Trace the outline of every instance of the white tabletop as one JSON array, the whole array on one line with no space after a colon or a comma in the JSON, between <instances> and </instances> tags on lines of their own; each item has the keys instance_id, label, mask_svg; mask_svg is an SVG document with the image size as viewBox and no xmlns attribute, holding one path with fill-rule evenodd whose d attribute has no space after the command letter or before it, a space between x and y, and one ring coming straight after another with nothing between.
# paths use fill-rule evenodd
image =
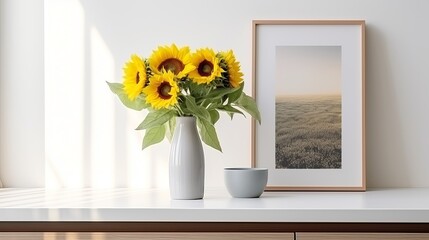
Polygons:
<instances>
[{"instance_id":1,"label":"white tabletop","mask_svg":"<svg viewBox=\"0 0 429 240\"><path fill-rule=\"evenodd\" d=\"M204 200L170 200L168 190L108 189L68 189L56 190L34 189L16 189L6 188L0 190L0 221L138 221L142 222L149 221L188 222L192 221L205 222L391 222L414 223L429 223L429 188L377 189L371 189L366 192L265 192L260 198L252 199L231 198L224 189L206 189Z\"/></svg>"}]
</instances>

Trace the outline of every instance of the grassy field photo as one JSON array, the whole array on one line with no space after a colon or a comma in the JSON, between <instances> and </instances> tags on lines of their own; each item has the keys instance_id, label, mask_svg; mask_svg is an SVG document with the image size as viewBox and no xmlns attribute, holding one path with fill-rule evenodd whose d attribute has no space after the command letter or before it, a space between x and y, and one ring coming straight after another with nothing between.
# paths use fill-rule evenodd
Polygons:
<instances>
[{"instance_id":1,"label":"grassy field photo","mask_svg":"<svg viewBox=\"0 0 429 240\"><path fill-rule=\"evenodd\" d=\"M341 155L342 112L341 81L342 77L341 64L341 46L276 46L276 84L275 117L276 121L275 132L275 168L280 169L340 169L342 165Z\"/></svg>"},{"instance_id":2,"label":"grassy field photo","mask_svg":"<svg viewBox=\"0 0 429 240\"><path fill-rule=\"evenodd\" d=\"M276 99L276 139L275 149L276 163L275 165L277 169L341 169L341 95L322 95L316 96L312 95L310 96L298 96L284 97Z\"/></svg>"}]
</instances>

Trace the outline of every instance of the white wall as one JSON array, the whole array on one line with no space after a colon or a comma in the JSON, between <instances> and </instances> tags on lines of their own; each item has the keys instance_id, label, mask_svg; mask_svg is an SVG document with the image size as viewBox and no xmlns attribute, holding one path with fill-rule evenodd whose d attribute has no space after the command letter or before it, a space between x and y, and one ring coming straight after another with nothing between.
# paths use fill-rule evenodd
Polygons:
<instances>
[{"instance_id":1,"label":"white wall","mask_svg":"<svg viewBox=\"0 0 429 240\"><path fill-rule=\"evenodd\" d=\"M429 20L429 1L421 0L304 0L298 1L276 0L231 1L227 0L210 1L190 0L145 1L129 0L121 1L45 0L45 21L40 19L42 1L1 0L0 122L0 172L7 187L43 185L45 177L47 187L66 186L119 186L164 187L167 183L168 142L158 145L142 152L140 148L142 134L133 130L143 118L144 114L125 109L107 88L104 81L121 81L121 67L132 52L147 56L159 44L189 45L193 48L208 46L220 50L233 49L241 63L246 80L246 91L251 93L251 19L365 19L367 24L367 82L366 86L367 112L367 178L369 187L429 187L429 138L429 93L429 73L427 69L429 50L429 31L426 25ZM237 116L232 122L224 115L217 129L224 150L222 154L206 147L207 186L223 186L222 168L228 166L250 166L250 121ZM31 2L37 13L29 13L17 5ZM41 44L43 27L45 30L45 52ZM45 59L45 79L43 75L43 55ZM20 59L30 60L32 64L26 65ZM21 89L19 84L32 87ZM45 175L39 168L46 167ZM40 162L46 155L46 164ZM31 82L26 75L31 72Z\"/></svg>"}]
</instances>

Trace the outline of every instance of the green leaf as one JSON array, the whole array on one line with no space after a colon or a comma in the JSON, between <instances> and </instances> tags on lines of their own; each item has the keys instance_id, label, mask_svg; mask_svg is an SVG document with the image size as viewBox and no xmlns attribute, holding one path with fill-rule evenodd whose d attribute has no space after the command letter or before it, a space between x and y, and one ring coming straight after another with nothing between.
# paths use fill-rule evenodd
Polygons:
<instances>
[{"instance_id":1,"label":"green leaf","mask_svg":"<svg viewBox=\"0 0 429 240\"><path fill-rule=\"evenodd\" d=\"M174 112L170 110L166 109L159 109L161 110L152 111L148 113L146 117L143 121L136 129L137 130L149 129L151 128L158 127L162 125L168 121L174 116Z\"/></svg>"},{"instance_id":2,"label":"green leaf","mask_svg":"<svg viewBox=\"0 0 429 240\"><path fill-rule=\"evenodd\" d=\"M261 116L256 103L254 99L248 96L243 92L241 97L240 97L236 103L238 105L235 105L248 113L255 119L259 122L260 125L261 121Z\"/></svg>"},{"instance_id":3,"label":"green leaf","mask_svg":"<svg viewBox=\"0 0 429 240\"><path fill-rule=\"evenodd\" d=\"M166 133L166 129L164 125L160 125L146 130L145 135L143 139L142 146L142 150L154 144L161 142L164 138Z\"/></svg>"},{"instance_id":4,"label":"green leaf","mask_svg":"<svg viewBox=\"0 0 429 240\"><path fill-rule=\"evenodd\" d=\"M210 100L206 107L207 110L210 111L218 108L223 106L223 101L220 99L216 100Z\"/></svg>"},{"instance_id":5,"label":"green leaf","mask_svg":"<svg viewBox=\"0 0 429 240\"><path fill-rule=\"evenodd\" d=\"M203 99L213 99L211 100L219 99L228 94L233 92L238 89L230 88L217 88L219 89L215 89L205 96Z\"/></svg>"},{"instance_id":6,"label":"green leaf","mask_svg":"<svg viewBox=\"0 0 429 240\"><path fill-rule=\"evenodd\" d=\"M175 117L171 117L173 118L169 118L171 119L165 123L165 125L167 132L166 130L166 135L169 141L171 142L174 134L176 123L176 119Z\"/></svg>"},{"instance_id":7,"label":"green leaf","mask_svg":"<svg viewBox=\"0 0 429 240\"><path fill-rule=\"evenodd\" d=\"M208 111L204 107L200 106L197 105L194 98L193 97L189 95L190 96L186 96L186 98L185 103L188 111L187 112L192 115L197 117L207 119L205 120L210 120L210 115Z\"/></svg>"},{"instance_id":8,"label":"green leaf","mask_svg":"<svg viewBox=\"0 0 429 240\"><path fill-rule=\"evenodd\" d=\"M141 111L141 110L149 107L150 105L146 103L145 98L141 95L139 96L133 101L130 100L124 91L123 84L119 83L111 83L107 82L108 85L111 91L116 94L122 103L124 105L129 108L134 110Z\"/></svg>"},{"instance_id":9,"label":"green leaf","mask_svg":"<svg viewBox=\"0 0 429 240\"><path fill-rule=\"evenodd\" d=\"M116 94L122 94L124 93L123 88L124 87L123 84L119 83L111 83L106 81L106 82L108 85L111 91Z\"/></svg>"},{"instance_id":10,"label":"green leaf","mask_svg":"<svg viewBox=\"0 0 429 240\"><path fill-rule=\"evenodd\" d=\"M191 95L197 99L198 99L207 95L209 89L208 89L207 85L203 84L198 84L191 81L189 81L187 85L188 89L189 89L190 95Z\"/></svg>"},{"instance_id":11,"label":"green leaf","mask_svg":"<svg viewBox=\"0 0 429 240\"><path fill-rule=\"evenodd\" d=\"M211 122L213 125L219 120L220 116L219 112L215 109L209 111L210 117Z\"/></svg>"},{"instance_id":12,"label":"green leaf","mask_svg":"<svg viewBox=\"0 0 429 240\"><path fill-rule=\"evenodd\" d=\"M236 102L241 96L243 91L244 85L244 83L241 83L239 88L235 88L237 89L233 92L229 94L228 95L228 103L230 104Z\"/></svg>"},{"instance_id":13,"label":"green leaf","mask_svg":"<svg viewBox=\"0 0 429 240\"><path fill-rule=\"evenodd\" d=\"M150 105L146 103L145 99L141 96L139 96L133 101L129 100L128 96L125 94L120 94L118 96L122 103L127 107L134 110L140 111L149 107Z\"/></svg>"},{"instance_id":14,"label":"green leaf","mask_svg":"<svg viewBox=\"0 0 429 240\"><path fill-rule=\"evenodd\" d=\"M198 127L200 131L200 135L203 142L207 144L209 146L221 152L223 152L222 151L216 132L214 125L209 121L205 119L197 118L198 122L197 120Z\"/></svg>"},{"instance_id":15,"label":"green leaf","mask_svg":"<svg viewBox=\"0 0 429 240\"><path fill-rule=\"evenodd\" d=\"M226 105L221 108L219 109L225 111L228 113L235 114L233 113L243 114L241 115L245 116L243 112L229 105Z\"/></svg>"}]
</instances>

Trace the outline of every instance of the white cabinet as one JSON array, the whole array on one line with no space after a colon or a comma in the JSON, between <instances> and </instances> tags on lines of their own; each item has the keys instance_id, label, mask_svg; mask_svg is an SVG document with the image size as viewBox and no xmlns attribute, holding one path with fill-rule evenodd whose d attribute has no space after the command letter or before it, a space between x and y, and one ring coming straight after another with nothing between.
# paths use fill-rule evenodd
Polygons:
<instances>
[{"instance_id":1,"label":"white cabinet","mask_svg":"<svg viewBox=\"0 0 429 240\"><path fill-rule=\"evenodd\" d=\"M2 188L0 192L0 240L36 240L40 239L47 240L106 240L123 239L127 240L146 239L216 239L227 240L242 239L246 240L259 239L329 240L382 239L390 240L405 239L416 240L429 239L429 188L403 189L372 189L365 192L265 192L260 199L231 198L225 189L207 190L203 200L181 201L171 200L167 189L60 189L56 190L38 189L12 189Z\"/></svg>"}]
</instances>

